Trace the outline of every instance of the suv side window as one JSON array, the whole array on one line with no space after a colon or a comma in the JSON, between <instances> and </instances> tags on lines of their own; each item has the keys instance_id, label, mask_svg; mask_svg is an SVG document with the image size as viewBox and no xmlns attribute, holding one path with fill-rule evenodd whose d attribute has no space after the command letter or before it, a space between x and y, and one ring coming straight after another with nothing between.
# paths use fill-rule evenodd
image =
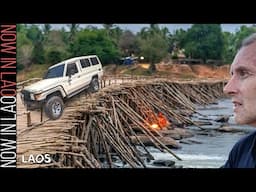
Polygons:
<instances>
[{"instance_id":1,"label":"suv side window","mask_svg":"<svg viewBox=\"0 0 256 192\"><path fill-rule=\"evenodd\" d=\"M77 73L78 73L78 69L77 68L76 63L71 63L67 64L67 67L66 76L69 76L69 74L73 75Z\"/></svg>"},{"instance_id":2,"label":"suv side window","mask_svg":"<svg viewBox=\"0 0 256 192\"><path fill-rule=\"evenodd\" d=\"M97 58L96 57L92 57L91 59L90 57L92 65L96 65L100 63L99 62Z\"/></svg>"},{"instance_id":3,"label":"suv side window","mask_svg":"<svg viewBox=\"0 0 256 192\"><path fill-rule=\"evenodd\" d=\"M89 59L81 59L80 61L82 68L85 68L90 66L90 63Z\"/></svg>"}]
</instances>

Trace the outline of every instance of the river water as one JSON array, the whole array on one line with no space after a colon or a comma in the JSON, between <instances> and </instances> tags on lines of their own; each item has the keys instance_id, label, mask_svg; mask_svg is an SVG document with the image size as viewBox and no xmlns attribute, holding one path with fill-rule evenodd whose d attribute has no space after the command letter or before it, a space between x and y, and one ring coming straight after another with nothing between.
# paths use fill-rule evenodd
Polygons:
<instances>
[{"instance_id":1,"label":"river water","mask_svg":"<svg viewBox=\"0 0 256 192\"><path fill-rule=\"evenodd\" d=\"M176 165L185 168L218 168L224 164L228 157L229 152L234 144L242 137L256 129L248 126L241 126L235 125L234 120L232 115L233 107L230 99L221 99L215 104L211 104L203 107L198 105L197 110L200 114L205 115L203 119L205 118L213 124L211 125L206 125L201 127L209 129L208 134L196 134L192 138L188 138L198 142L192 144L188 144L180 143L182 149L172 150L177 156L179 156L183 161L176 160L171 154L160 152L157 148L150 147L149 150L156 160L174 160ZM226 115L230 116L227 126L240 130L241 131L233 133L229 132L221 132L214 130L223 124L215 121L218 117L223 116L221 115ZM194 120L202 120L202 116L197 114L196 113L193 117ZM188 128L197 132L198 128L192 126ZM149 163L149 166L155 167Z\"/></svg>"}]
</instances>

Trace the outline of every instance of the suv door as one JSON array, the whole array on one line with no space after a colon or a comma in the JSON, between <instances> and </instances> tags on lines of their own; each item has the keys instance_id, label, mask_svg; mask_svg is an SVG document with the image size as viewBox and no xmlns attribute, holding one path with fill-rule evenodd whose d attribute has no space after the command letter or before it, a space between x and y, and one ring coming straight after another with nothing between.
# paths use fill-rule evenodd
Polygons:
<instances>
[{"instance_id":1,"label":"suv door","mask_svg":"<svg viewBox=\"0 0 256 192\"><path fill-rule=\"evenodd\" d=\"M71 62L73 63L67 63L65 77L66 75L67 80L64 86L65 86L65 91L66 89L67 93L69 96L74 94L78 91L83 87L83 82L81 78L81 72L80 72L76 62Z\"/></svg>"},{"instance_id":2,"label":"suv door","mask_svg":"<svg viewBox=\"0 0 256 192\"><path fill-rule=\"evenodd\" d=\"M91 65L91 63L89 59L90 58L84 58L80 59L81 72L83 81L84 82L84 86L86 86L90 84L92 77L93 69Z\"/></svg>"}]
</instances>

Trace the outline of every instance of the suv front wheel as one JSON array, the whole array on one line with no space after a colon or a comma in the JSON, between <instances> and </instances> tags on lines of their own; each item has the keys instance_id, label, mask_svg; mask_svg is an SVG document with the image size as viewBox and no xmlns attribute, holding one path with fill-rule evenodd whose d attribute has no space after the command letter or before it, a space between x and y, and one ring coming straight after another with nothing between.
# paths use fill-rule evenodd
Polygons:
<instances>
[{"instance_id":1,"label":"suv front wheel","mask_svg":"<svg viewBox=\"0 0 256 192\"><path fill-rule=\"evenodd\" d=\"M61 114L62 115L64 107L64 104L62 98L58 96L53 96L49 98L48 98L44 106L44 109L46 114L49 118L54 120L60 118Z\"/></svg>"}]
</instances>

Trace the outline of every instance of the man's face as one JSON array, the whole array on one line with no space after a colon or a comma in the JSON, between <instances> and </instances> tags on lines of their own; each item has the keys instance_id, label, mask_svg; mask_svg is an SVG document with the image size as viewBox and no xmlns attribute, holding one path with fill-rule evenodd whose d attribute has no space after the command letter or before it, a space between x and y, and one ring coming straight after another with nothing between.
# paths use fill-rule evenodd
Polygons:
<instances>
[{"instance_id":1,"label":"man's face","mask_svg":"<svg viewBox=\"0 0 256 192\"><path fill-rule=\"evenodd\" d=\"M239 124L246 124L256 126L256 42L242 48L237 54L231 66L231 78L228 83L224 88L224 92L232 97L235 121Z\"/></svg>"}]
</instances>

